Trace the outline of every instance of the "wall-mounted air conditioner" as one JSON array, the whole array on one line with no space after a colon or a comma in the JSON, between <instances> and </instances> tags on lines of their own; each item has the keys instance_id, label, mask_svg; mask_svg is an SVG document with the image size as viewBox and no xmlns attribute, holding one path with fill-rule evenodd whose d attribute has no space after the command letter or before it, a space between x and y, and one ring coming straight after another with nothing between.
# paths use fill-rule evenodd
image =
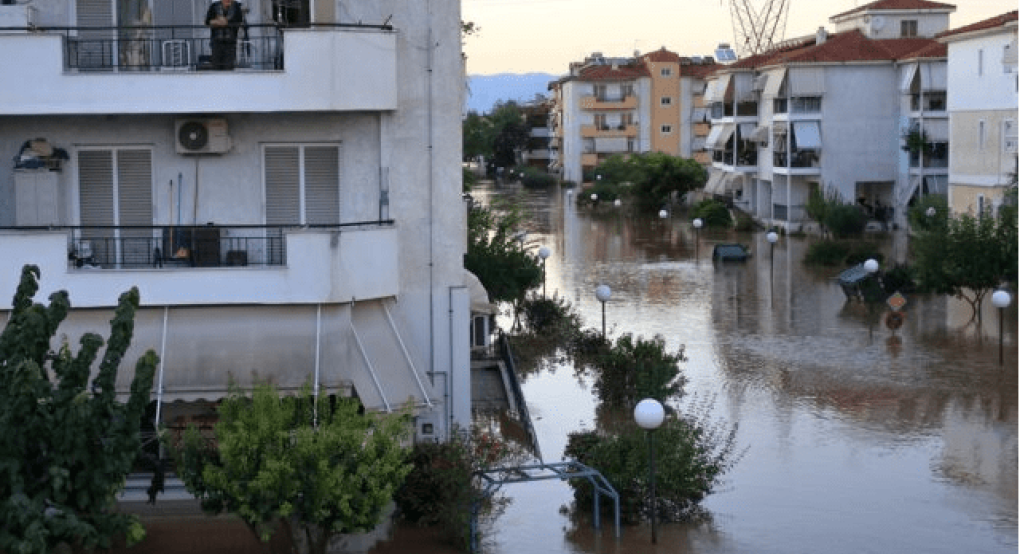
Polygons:
<instances>
[{"instance_id":1,"label":"wall-mounted air conditioner","mask_svg":"<svg viewBox=\"0 0 1020 554\"><path fill-rule=\"evenodd\" d=\"M231 147L231 141L228 131L227 120L219 118L192 118L188 119L180 119L175 122L175 140L177 154L220 154L228 152Z\"/></svg>"}]
</instances>

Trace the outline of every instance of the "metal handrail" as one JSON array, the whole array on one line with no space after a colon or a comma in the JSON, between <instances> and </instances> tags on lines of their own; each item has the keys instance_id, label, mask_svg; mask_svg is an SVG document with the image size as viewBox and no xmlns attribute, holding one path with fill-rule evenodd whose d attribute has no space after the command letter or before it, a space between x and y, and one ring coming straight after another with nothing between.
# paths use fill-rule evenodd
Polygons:
<instances>
[{"instance_id":1,"label":"metal handrail","mask_svg":"<svg viewBox=\"0 0 1020 554\"><path fill-rule=\"evenodd\" d=\"M500 356L508 370L508 377L517 403L514 407L518 413L520 421L524 426L535 455L539 460L543 461L537 434L534 428L517 374L513 355L509 340L504 332L500 329L498 342Z\"/></svg>"}]
</instances>

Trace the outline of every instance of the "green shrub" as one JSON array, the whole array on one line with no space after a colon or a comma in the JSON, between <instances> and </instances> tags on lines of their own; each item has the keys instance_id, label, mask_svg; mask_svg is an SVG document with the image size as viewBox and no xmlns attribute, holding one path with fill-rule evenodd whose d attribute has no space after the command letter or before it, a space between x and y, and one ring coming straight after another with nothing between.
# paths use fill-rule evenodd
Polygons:
<instances>
[{"instance_id":1,"label":"green shrub","mask_svg":"<svg viewBox=\"0 0 1020 554\"><path fill-rule=\"evenodd\" d=\"M527 166L522 166L517 168L517 172L520 176L521 183L524 187L533 189L544 188L549 188L555 185L557 181L556 177L546 172L536 168Z\"/></svg>"},{"instance_id":2,"label":"green shrub","mask_svg":"<svg viewBox=\"0 0 1020 554\"><path fill-rule=\"evenodd\" d=\"M743 212L738 212L736 217L735 228L738 232L751 232L755 230L756 224L751 216Z\"/></svg>"},{"instance_id":3,"label":"green shrub","mask_svg":"<svg viewBox=\"0 0 1020 554\"><path fill-rule=\"evenodd\" d=\"M845 242L832 240L823 240L811 244L808 249L803 262L808 265L829 266L842 266L850 252L851 248L849 244Z\"/></svg>"},{"instance_id":4,"label":"green shrub","mask_svg":"<svg viewBox=\"0 0 1020 554\"><path fill-rule=\"evenodd\" d=\"M593 388L601 402L611 407L623 407L636 404L639 399L648 397L664 399L680 396L685 382L678 364L686 359L682 348L674 354L665 351L665 342L660 336L646 341L639 336L636 340L629 334L624 334L610 349L599 349L592 360L583 366L594 376Z\"/></svg>"},{"instance_id":5,"label":"green shrub","mask_svg":"<svg viewBox=\"0 0 1020 554\"><path fill-rule=\"evenodd\" d=\"M711 199L705 199L693 207L692 214L692 218L701 218L705 225L709 227L727 227L733 225L732 217L726 205L718 201Z\"/></svg>"},{"instance_id":6,"label":"green shrub","mask_svg":"<svg viewBox=\"0 0 1020 554\"><path fill-rule=\"evenodd\" d=\"M874 259L881 265L885 260L885 256L878 249L877 245L872 243L860 242L849 243L850 249L843 260L843 264L847 267L863 263L869 259Z\"/></svg>"},{"instance_id":7,"label":"green shrub","mask_svg":"<svg viewBox=\"0 0 1020 554\"><path fill-rule=\"evenodd\" d=\"M838 204L829 206L824 224L836 238L844 238L861 235L864 231L867 223L867 215L857 206L850 204Z\"/></svg>"},{"instance_id":8,"label":"green shrub","mask_svg":"<svg viewBox=\"0 0 1020 554\"><path fill-rule=\"evenodd\" d=\"M887 293L900 292L913 292L916 288L915 277L913 268L907 264L898 264L882 274L882 281L884 288Z\"/></svg>"},{"instance_id":9,"label":"green shrub","mask_svg":"<svg viewBox=\"0 0 1020 554\"><path fill-rule=\"evenodd\" d=\"M722 475L735 464L739 457L735 451L736 427L714 426L691 417L669 414L661 427L653 432L656 446L656 516L661 521L680 521L688 519L698 513L698 505L718 485ZM622 428L615 434L606 434L595 431L581 431L569 435L565 456L598 469L620 495L621 519L629 524L651 515L651 498L649 492L648 472L649 452L646 434L628 417L621 417ZM594 490L586 480L576 479L569 482L573 489L576 510L591 510ZM612 510L612 502L601 502L604 511Z\"/></svg>"}]
</instances>

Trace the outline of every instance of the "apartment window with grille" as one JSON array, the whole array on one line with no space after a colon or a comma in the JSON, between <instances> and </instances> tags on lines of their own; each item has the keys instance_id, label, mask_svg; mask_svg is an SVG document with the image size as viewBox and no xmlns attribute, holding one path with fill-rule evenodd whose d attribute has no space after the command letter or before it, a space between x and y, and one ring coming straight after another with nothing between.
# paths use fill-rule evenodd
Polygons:
<instances>
[{"instance_id":1,"label":"apartment window with grille","mask_svg":"<svg viewBox=\"0 0 1020 554\"><path fill-rule=\"evenodd\" d=\"M791 98L791 111L794 113L817 113L821 111L822 98L819 96L812 96L810 97L797 97Z\"/></svg>"},{"instance_id":2,"label":"apartment window with grille","mask_svg":"<svg viewBox=\"0 0 1020 554\"><path fill-rule=\"evenodd\" d=\"M662 134L670 134L673 132L672 127L671 125L666 124L661 126L660 130Z\"/></svg>"},{"instance_id":3,"label":"apartment window with grille","mask_svg":"<svg viewBox=\"0 0 1020 554\"><path fill-rule=\"evenodd\" d=\"M660 69L660 76L663 77L668 77L672 76L672 69L668 67L666 67Z\"/></svg>"},{"instance_id":4,"label":"apartment window with grille","mask_svg":"<svg viewBox=\"0 0 1020 554\"><path fill-rule=\"evenodd\" d=\"M918 20L901 20L901 37L916 37L918 33Z\"/></svg>"},{"instance_id":5,"label":"apartment window with grille","mask_svg":"<svg viewBox=\"0 0 1020 554\"><path fill-rule=\"evenodd\" d=\"M672 98L668 96L664 96L660 98L660 105L663 106L671 106L672 104Z\"/></svg>"}]
</instances>

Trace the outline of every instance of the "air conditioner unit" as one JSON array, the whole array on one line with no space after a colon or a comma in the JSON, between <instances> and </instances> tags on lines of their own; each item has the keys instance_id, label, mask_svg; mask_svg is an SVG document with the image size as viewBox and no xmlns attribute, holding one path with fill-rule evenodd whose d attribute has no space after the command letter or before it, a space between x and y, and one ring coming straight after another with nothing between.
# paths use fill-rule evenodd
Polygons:
<instances>
[{"instance_id":1,"label":"air conditioner unit","mask_svg":"<svg viewBox=\"0 0 1020 554\"><path fill-rule=\"evenodd\" d=\"M180 154L220 154L228 152L231 147L231 140L228 131L227 120L218 118L195 118L193 119L180 119L175 122L175 133L176 151Z\"/></svg>"}]
</instances>

